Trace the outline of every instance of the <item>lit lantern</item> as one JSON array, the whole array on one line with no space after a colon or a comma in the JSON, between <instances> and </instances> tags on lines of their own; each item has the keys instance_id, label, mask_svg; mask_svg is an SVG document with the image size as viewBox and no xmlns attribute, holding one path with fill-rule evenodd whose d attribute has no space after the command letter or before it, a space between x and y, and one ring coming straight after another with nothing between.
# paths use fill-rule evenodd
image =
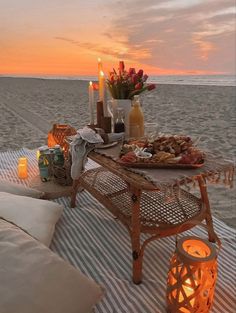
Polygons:
<instances>
[{"instance_id":1,"label":"lit lantern","mask_svg":"<svg viewBox=\"0 0 236 313\"><path fill-rule=\"evenodd\" d=\"M215 247L209 242L194 236L187 236L180 239L177 243L176 250L170 262L170 266L168 274L166 299L167 301L167 312L172 313L208 313L212 305L217 275L217 256Z\"/></svg>"},{"instance_id":2,"label":"lit lantern","mask_svg":"<svg viewBox=\"0 0 236 313\"><path fill-rule=\"evenodd\" d=\"M57 143L57 142L54 137L52 132L50 132L48 133L48 137L47 144L49 148L50 148L54 147Z\"/></svg>"},{"instance_id":3,"label":"lit lantern","mask_svg":"<svg viewBox=\"0 0 236 313\"><path fill-rule=\"evenodd\" d=\"M67 137L76 135L77 132L76 129L68 125L64 124L53 124L53 125L52 129L48 132L48 136L47 145L49 148L55 147L55 145L60 145L64 152L64 155L67 157L69 150L69 145L67 141L66 140Z\"/></svg>"},{"instance_id":4,"label":"lit lantern","mask_svg":"<svg viewBox=\"0 0 236 313\"><path fill-rule=\"evenodd\" d=\"M19 158L18 163L18 177L21 179L26 179L28 176L28 168L27 170L28 165L28 161L26 157L21 157L23 158Z\"/></svg>"}]
</instances>

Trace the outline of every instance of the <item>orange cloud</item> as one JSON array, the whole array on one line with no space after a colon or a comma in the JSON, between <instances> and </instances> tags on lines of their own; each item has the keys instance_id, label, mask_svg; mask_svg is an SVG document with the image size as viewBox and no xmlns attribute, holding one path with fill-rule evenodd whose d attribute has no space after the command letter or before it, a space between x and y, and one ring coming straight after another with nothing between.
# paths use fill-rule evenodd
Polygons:
<instances>
[{"instance_id":1,"label":"orange cloud","mask_svg":"<svg viewBox=\"0 0 236 313\"><path fill-rule=\"evenodd\" d=\"M216 50L216 48L211 42L205 41L198 36L197 35L194 39L193 37L193 42L197 47L197 55L201 60L206 61L209 59L209 56L212 51Z\"/></svg>"},{"instance_id":2,"label":"orange cloud","mask_svg":"<svg viewBox=\"0 0 236 313\"><path fill-rule=\"evenodd\" d=\"M1 47L0 52L0 74L59 75L86 75L97 74L97 56L103 57L104 69L107 73L121 58L131 67L142 68L149 74L201 74L232 73L235 69L235 18L234 0L216 0L212 1L198 0L175 0L135 1L135 6L133 1L101 0L87 1L48 1L47 6L43 5L46 1L39 2L11 0L11 4L0 2ZM27 2L27 7L23 6Z\"/></svg>"}]
</instances>

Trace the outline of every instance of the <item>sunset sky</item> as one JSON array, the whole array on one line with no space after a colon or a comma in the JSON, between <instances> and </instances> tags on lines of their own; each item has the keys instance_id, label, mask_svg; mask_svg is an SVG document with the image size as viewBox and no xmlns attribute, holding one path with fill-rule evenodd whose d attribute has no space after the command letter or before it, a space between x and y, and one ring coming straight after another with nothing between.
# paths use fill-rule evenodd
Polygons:
<instances>
[{"instance_id":1,"label":"sunset sky","mask_svg":"<svg viewBox=\"0 0 236 313\"><path fill-rule=\"evenodd\" d=\"M236 30L235 19L236 9L234 0L99 0L0 0L0 74L29 75L54 75L58 76L81 75L92 75L97 73L97 58L101 56L105 72L115 66L119 60L124 60L128 67L142 68L150 74L235 74L235 42Z\"/></svg>"}]
</instances>

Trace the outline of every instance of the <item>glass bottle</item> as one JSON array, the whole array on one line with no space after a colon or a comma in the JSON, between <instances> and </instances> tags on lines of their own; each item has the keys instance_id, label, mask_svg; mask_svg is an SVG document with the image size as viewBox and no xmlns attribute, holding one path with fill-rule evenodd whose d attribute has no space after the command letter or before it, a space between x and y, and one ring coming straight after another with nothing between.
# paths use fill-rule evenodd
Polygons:
<instances>
[{"instance_id":1,"label":"glass bottle","mask_svg":"<svg viewBox=\"0 0 236 313\"><path fill-rule=\"evenodd\" d=\"M134 97L133 104L131 110L129 114L129 136L135 138L140 138L144 136L144 116L141 107L139 97L140 96L136 95Z\"/></svg>"},{"instance_id":2,"label":"glass bottle","mask_svg":"<svg viewBox=\"0 0 236 313\"><path fill-rule=\"evenodd\" d=\"M124 117L124 113L123 109L119 108L117 110L117 116L116 120L114 124L114 133L118 133L125 132L125 125L123 115Z\"/></svg>"},{"instance_id":3,"label":"glass bottle","mask_svg":"<svg viewBox=\"0 0 236 313\"><path fill-rule=\"evenodd\" d=\"M50 180L49 169L49 161L47 155L49 151L47 147L40 147L39 150L38 166L39 168L40 177L43 182L49 181Z\"/></svg>"},{"instance_id":4,"label":"glass bottle","mask_svg":"<svg viewBox=\"0 0 236 313\"><path fill-rule=\"evenodd\" d=\"M64 164L64 158L63 151L61 149L60 145L55 145L54 150L54 156L53 161L54 165L63 166Z\"/></svg>"}]
</instances>

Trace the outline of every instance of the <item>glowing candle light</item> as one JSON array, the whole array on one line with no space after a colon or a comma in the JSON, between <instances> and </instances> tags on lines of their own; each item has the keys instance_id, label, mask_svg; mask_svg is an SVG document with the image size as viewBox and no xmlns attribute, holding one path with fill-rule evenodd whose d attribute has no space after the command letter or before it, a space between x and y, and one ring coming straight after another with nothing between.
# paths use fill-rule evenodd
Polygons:
<instances>
[{"instance_id":1,"label":"glowing candle light","mask_svg":"<svg viewBox=\"0 0 236 313\"><path fill-rule=\"evenodd\" d=\"M105 116L107 116L106 99L105 81L105 76L103 71L100 71L99 80L99 100L103 102L104 117Z\"/></svg>"},{"instance_id":2,"label":"glowing candle light","mask_svg":"<svg viewBox=\"0 0 236 313\"><path fill-rule=\"evenodd\" d=\"M170 261L170 265L168 274L166 298L167 302L167 311L170 313L194 313L209 312L212 304L213 303L214 291L217 275L217 255L215 247L209 241L193 236L186 236L177 241L176 249ZM219 248L221 245L220 240L216 237Z\"/></svg>"},{"instance_id":3,"label":"glowing candle light","mask_svg":"<svg viewBox=\"0 0 236 313\"><path fill-rule=\"evenodd\" d=\"M100 56L98 59L98 76L100 76L100 72L103 70L102 67L102 62Z\"/></svg>"},{"instance_id":4,"label":"glowing candle light","mask_svg":"<svg viewBox=\"0 0 236 313\"><path fill-rule=\"evenodd\" d=\"M94 125L94 95L93 84L91 80L89 83L89 104L90 120L90 125Z\"/></svg>"},{"instance_id":5,"label":"glowing candle light","mask_svg":"<svg viewBox=\"0 0 236 313\"><path fill-rule=\"evenodd\" d=\"M27 164L28 163L28 159L25 157L21 157L20 159L19 157L18 164Z\"/></svg>"},{"instance_id":6,"label":"glowing candle light","mask_svg":"<svg viewBox=\"0 0 236 313\"><path fill-rule=\"evenodd\" d=\"M191 280L188 278L182 285L182 287L184 291L184 293L188 298L192 296L193 294L194 296L194 290L191 286ZM182 293L179 293L179 301L180 303L185 300ZM193 307L194 307L195 300L193 297L193 299L189 301L192 308ZM186 312L192 312L187 310L186 310Z\"/></svg>"},{"instance_id":7,"label":"glowing candle light","mask_svg":"<svg viewBox=\"0 0 236 313\"><path fill-rule=\"evenodd\" d=\"M27 168L28 162L27 158L23 157L21 158L19 158L18 163L18 176L20 179L24 179L28 177L28 172Z\"/></svg>"}]
</instances>

